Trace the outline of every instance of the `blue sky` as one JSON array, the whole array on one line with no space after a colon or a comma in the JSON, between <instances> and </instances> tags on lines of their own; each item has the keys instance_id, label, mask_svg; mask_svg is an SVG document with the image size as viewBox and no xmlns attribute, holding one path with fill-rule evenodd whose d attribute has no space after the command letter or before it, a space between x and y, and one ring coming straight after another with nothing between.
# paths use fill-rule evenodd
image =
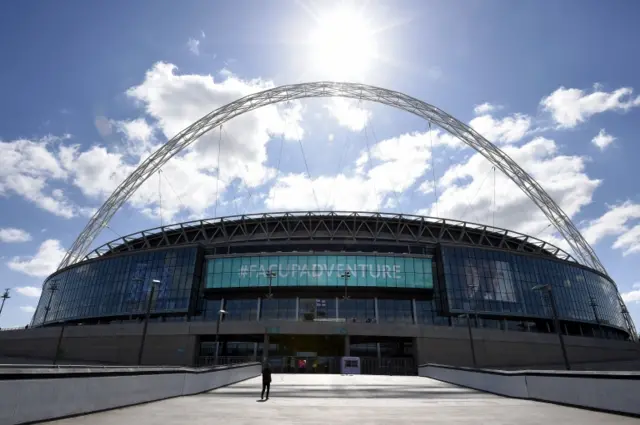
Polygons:
<instances>
[{"instance_id":1,"label":"blue sky","mask_svg":"<svg viewBox=\"0 0 640 425\"><path fill-rule=\"evenodd\" d=\"M588 0L541 3L536 1L390 1L349 3L324 1L138 1L5 2L0 5L0 95L0 211L0 274L13 293L0 318L1 327L27 324L44 276L51 272L93 212L137 164L170 137L202 115L244 95L282 84L338 79L361 82L405 92L449 112L504 149L540 182L581 230L619 286L636 321L640 320L640 280L634 272L640 253L640 199L636 190L640 101L640 67L628 44L640 36L635 20L640 8L635 2L606 3ZM374 104L325 99L269 107L227 123L166 164L161 174L151 177L113 219L93 246L122 235L176 221L258 211L327 208L422 213L491 224L531 234L567 247L532 203L503 175L493 176L489 162L435 128L428 134L426 123L404 112ZM355 23L347 34L338 32L336 14ZM309 167L307 175L300 149L301 140Z\"/></svg>"}]
</instances>

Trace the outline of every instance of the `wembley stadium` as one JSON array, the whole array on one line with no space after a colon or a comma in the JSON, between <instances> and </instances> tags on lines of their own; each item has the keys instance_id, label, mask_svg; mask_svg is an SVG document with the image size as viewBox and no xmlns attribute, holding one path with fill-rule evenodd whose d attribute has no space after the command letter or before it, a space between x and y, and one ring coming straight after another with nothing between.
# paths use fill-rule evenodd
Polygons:
<instances>
[{"instance_id":1,"label":"wembley stadium","mask_svg":"<svg viewBox=\"0 0 640 425\"><path fill-rule=\"evenodd\" d=\"M265 333L269 333L269 359L318 357L324 360L347 355L370 358L399 359L414 364L414 340L420 336L423 327L465 328L469 316L473 328L515 332L549 334L556 331L550 302L536 286L551 285L563 334L623 341L630 337L629 324L614 282L599 272L577 264L568 253L539 239L506 230L464 222L417 216L351 212L302 212L238 216L184 223L144 231L109 243L91 252L85 260L56 272L46 280L32 326L120 324L144 320L152 287L156 285L149 309L151 322L216 322L220 311L223 326L219 341L221 358L263 356ZM216 347L213 335L199 335L195 350L199 357L212 357Z\"/></svg>"},{"instance_id":2,"label":"wembley stadium","mask_svg":"<svg viewBox=\"0 0 640 425\"><path fill-rule=\"evenodd\" d=\"M608 362L636 360L640 352L635 329L616 286L594 252L570 220L540 186L507 155L469 127L439 109L404 94L361 84L322 82L278 87L245 97L208 114L152 154L118 188L92 218L67 253L58 270L45 280L40 300L28 329L0 333L3 355L123 364L166 364L203 365L265 359L278 371L338 373L340 357L360 358L363 373L413 374L417 365L428 362L485 367L593 367ZM433 122L483 154L496 168L518 184L567 241L571 252L524 234L497 227L442 218L373 212L313 211L252 214L176 223L125 236L90 251L91 243L133 192L176 153L228 119L262 106L294 99L329 96L369 100L400 108Z\"/></svg>"}]
</instances>

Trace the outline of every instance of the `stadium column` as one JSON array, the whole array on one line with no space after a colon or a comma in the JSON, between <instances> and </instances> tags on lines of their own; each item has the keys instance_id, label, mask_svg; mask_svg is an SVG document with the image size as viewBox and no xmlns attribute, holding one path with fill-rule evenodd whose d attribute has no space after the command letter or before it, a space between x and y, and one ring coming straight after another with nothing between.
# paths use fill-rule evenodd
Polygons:
<instances>
[{"instance_id":1,"label":"stadium column","mask_svg":"<svg viewBox=\"0 0 640 425\"><path fill-rule=\"evenodd\" d=\"M350 356L350 337L348 334L344 336L345 345L344 350L344 356Z\"/></svg>"},{"instance_id":2,"label":"stadium column","mask_svg":"<svg viewBox=\"0 0 640 425\"><path fill-rule=\"evenodd\" d=\"M263 341L262 362L263 363L264 363L268 360L269 346L269 335L267 329L265 329L264 337Z\"/></svg>"},{"instance_id":3,"label":"stadium column","mask_svg":"<svg viewBox=\"0 0 640 425\"><path fill-rule=\"evenodd\" d=\"M379 319L378 304L378 298L376 297L374 297L374 305L375 323L377 324L379 323Z\"/></svg>"}]
</instances>

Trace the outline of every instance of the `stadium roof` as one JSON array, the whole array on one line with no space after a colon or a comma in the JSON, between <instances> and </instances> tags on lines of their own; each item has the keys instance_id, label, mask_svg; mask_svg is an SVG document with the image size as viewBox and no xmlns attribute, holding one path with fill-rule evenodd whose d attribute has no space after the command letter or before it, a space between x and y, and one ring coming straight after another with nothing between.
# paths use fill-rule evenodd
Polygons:
<instances>
[{"instance_id":1,"label":"stadium roof","mask_svg":"<svg viewBox=\"0 0 640 425\"><path fill-rule=\"evenodd\" d=\"M569 253L556 246L534 237L502 228L462 221L414 215L370 212L320 211L299 211L240 215L183 222L140 231L109 242L90 252L83 260L87 260L120 253L184 245L201 244L207 246L238 244L254 242L280 242L298 240L331 241L359 241L409 243L444 243L491 248L547 256L578 263Z\"/></svg>"}]
</instances>

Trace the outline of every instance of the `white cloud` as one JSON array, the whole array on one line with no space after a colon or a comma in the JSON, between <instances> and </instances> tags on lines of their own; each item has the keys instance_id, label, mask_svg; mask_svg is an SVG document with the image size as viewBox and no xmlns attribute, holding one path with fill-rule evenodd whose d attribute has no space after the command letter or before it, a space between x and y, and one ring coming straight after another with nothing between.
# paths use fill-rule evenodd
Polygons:
<instances>
[{"instance_id":1,"label":"white cloud","mask_svg":"<svg viewBox=\"0 0 640 425\"><path fill-rule=\"evenodd\" d=\"M21 140L0 144L0 194L17 193L46 210L63 217L90 216L95 212L95 206L78 206L71 203L60 188L51 186L56 183L71 183L91 202L101 202L149 155L162 145L161 137L170 138L209 112L239 98L274 86L273 82L257 79L245 81L231 74L216 82L211 75L178 74L174 65L159 62L149 70L140 84L129 89L126 94L140 106L148 116L126 121L101 120L110 131L122 134L125 144L95 145L84 149L80 143L69 144L60 139L50 137L37 141ZM222 133L217 129L202 137L193 145L171 159L162 169L162 216L169 221L182 211L191 216L202 216L216 201L216 185L220 192L219 201L224 202L225 192L232 183L237 187L257 187L275 175L275 171L267 166L266 144L274 136L282 135L289 140L296 140L305 134L300 125L303 109L299 102L290 102L286 105L268 106L242 115L224 124ZM141 186L130 199L130 205L151 217L157 218L160 213L157 173ZM220 168L220 180L218 185L216 173L219 161ZM220 161L218 160L218 143L221 138Z\"/></svg>"},{"instance_id":2,"label":"white cloud","mask_svg":"<svg viewBox=\"0 0 640 425\"><path fill-rule=\"evenodd\" d=\"M20 306L20 308L23 312L28 313L33 313L36 311L36 307L32 306Z\"/></svg>"},{"instance_id":3,"label":"white cloud","mask_svg":"<svg viewBox=\"0 0 640 425\"><path fill-rule=\"evenodd\" d=\"M626 292L621 292L621 296L625 303L640 303L640 282L636 283L635 282L632 286L633 290Z\"/></svg>"},{"instance_id":4,"label":"white cloud","mask_svg":"<svg viewBox=\"0 0 640 425\"><path fill-rule=\"evenodd\" d=\"M474 114L479 115L485 115L503 108L499 105L491 104L487 102L484 103L479 105L474 106Z\"/></svg>"},{"instance_id":5,"label":"white cloud","mask_svg":"<svg viewBox=\"0 0 640 425\"><path fill-rule=\"evenodd\" d=\"M366 151L360 152L350 173L317 177L311 180L304 174L289 174L281 177L270 189L265 203L268 208L277 210L288 209L305 209L324 208L346 210L378 210L383 206L387 208L396 208L403 193L419 180L430 167L431 152L430 148L431 140L436 147L451 143L449 137L438 131L422 133L415 132L380 141L370 148L371 159Z\"/></svg>"},{"instance_id":6,"label":"white cloud","mask_svg":"<svg viewBox=\"0 0 640 425\"><path fill-rule=\"evenodd\" d=\"M190 52L197 56L200 54L199 46L200 42L199 40L190 37L187 43L187 46Z\"/></svg>"},{"instance_id":7,"label":"white cloud","mask_svg":"<svg viewBox=\"0 0 640 425\"><path fill-rule=\"evenodd\" d=\"M498 170L494 173L491 164L479 154L475 153L465 162L455 165L448 169L439 181L438 214L443 217L459 219L489 224L493 223L495 210L495 225L501 227L540 237L566 249L568 245L555 236L553 229L544 215L518 187ZM539 137L521 146L507 146L503 150L523 168L531 174L570 217L575 215L583 207L591 202L594 190L601 184L599 180L589 178L585 172L585 158L560 154L555 141ZM433 203L430 207L419 212L430 215L436 214L436 207Z\"/></svg>"},{"instance_id":8,"label":"white cloud","mask_svg":"<svg viewBox=\"0 0 640 425\"><path fill-rule=\"evenodd\" d=\"M617 249L623 250L623 256L640 252L640 224L633 227L627 231L621 234L613 243L612 248Z\"/></svg>"},{"instance_id":9,"label":"white cloud","mask_svg":"<svg viewBox=\"0 0 640 425\"><path fill-rule=\"evenodd\" d=\"M590 221L585 224L581 232L587 241L591 244L595 244L607 236L617 236L629 231L629 222L636 219L640 218L640 205L630 201L626 201L617 205L610 206L607 212L600 217Z\"/></svg>"},{"instance_id":10,"label":"white cloud","mask_svg":"<svg viewBox=\"0 0 640 425\"><path fill-rule=\"evenodd\" d=\"M148 147L148 143L153 140L154 127L147 122L144 118L139 118L128 121L112 121L112 124L116 127L117 131L125 136L126 140L132 143L137 143L142 145L142 149L138 149L135 151L143 151Z\"/></svg>"},{"instance_id":11,"label":"white cloud","mask_svg":"<svg viewBox=\"0 0 640 425\"><path fill-rule=\"evenodd\" d=\"M0 242L11 243L26 242L32 239L31 235L26 231L21 229L13 228L0 228Z\"/></svg>"},{"instance_id":12,"label":"white cloud","mask_svg":"<svg viewBox=\"0 0 640 425\"><path fill-rule=\"evenodd\" d=\"M601 129L597 135L592 139L592 143L598 147L602 150L603 150L617 139L615 137L611 135L606 133L605 129Z\"/></svg>"},{"instance_id":13,"label":"white cloud","mask_svg":"<svg viewBox=\"0 0 640 425\"><path fill-rule=\"evenodd\" d=\"M500 119L496 119L490 115L486 114L472 119L469 124L475 130L494 144L505 143L513 143L522 139L530 129L531 125L531 118L522 114L517 114Z\"/></svg>"},{"instance_id":14,"label":"white cloud","mask_svg":"<svg viewBox=\"0 0 640 425\"><path fill-rule=\"evenodd\" d=\"M371 111L365 109L360 106L358 101L352 99L340 98L331 98L325 106L331 116L337 120L338 124L353 131L359 131L363 129L371 118Z\"/></svg>"},{"instance_id":15,"label":"white cloud","mask_svg":"<svg viewBox=\"0 0 640 425\"><path fill-rule=\"evenodd\" d=\"M16 292L17 292L22 295L30 297L40 297L41 293L41 288L30 286L26 286L24 287L19 287L15 288Z\"/></svg>"},{"instance_id":16,"label":"white cloud","mask_svg":"<svg viewBox=\"0 0 640 425\"><path fill-rule=\"evenodd\" d=\"M580 89L560 87L550 95L541 100L541 104L545 110L549 112L560 127L571 128L585 121L591 116L608 111L626 111L633 107L640 106L640 96L632 97L633 89L628 87L623 87L611 92L605 92L597 85L592 92L588 93Z\"/></svg>"},{"instance_id":17,"label":"white cloud","mask_svg":"<svg viewBox=\"0 0 640 425\"><path fill-rule=\"evenodd\" d=\"M21 272L34 277L46 277L56 270L65 253L59 241L54 239L50 239L43 242L35 255L28 257L14 257L6 264L10 269Z\"/></svg>"},{"instance_id":18,"label":"white cloud","mask_svg":"<svg viewBox=\"0 0 640 425\"><path fill-rule=\"evenodd\" d=\"M0 195L8 196L12 194L20 196L39 207L56 215L67 218L73 217L76 213L74 205L59 191L53 196L54 189L50 183L56 181L64 181L68 176L68 172L61 165L57 159L55 153L56 146L69 136L59 137L48 136L35 141L20 139L9 142L0 142Z\"/></svg>"},{"instance_id":19,"label":"white cloud","mask_svg":"<svg viewBox=\"0 0 640 425\"><path fill-rule=\"evenodd\" d=\"M434 184L433 180L425 180L418 188L417 190L422 193L426 194L433 193L435 188L435 184Z\"/></svg>"},{"instance_id":20,"label":"white cloud","mask_svg":"<svg viewBox=\"0 0 640 425\"><path fill-rule=\"evenodd\" d=\"M328 136L328 141L331 142L333 141L335 137L333 133L330 133Z\"/></svg>"},{"instance_id":21,"label":"white cloud","mask_svg":"<svg viewBox=\"0 0 640 425\"><path fill-rule=\"evenodd\" d=\"M173 190L169 189L163 195L163 217L174 215L184 206L193 215L202 215L206 209L215 204L216 194L212 188L219 187L220 194L224 192L236 178L246 187L257 187L275 175L275 170L266 166L266 144L273 135L282 135L289 140L296 140L303 137L304 132L300 126L303 109L299 102L290 102L286 105L268 106L242 115L224 124L222 131L216 129L201 137L195 144L172 159L163 168L163 174L170 183ZM147 72L143 82L127 91L128 95L138 103L155 122L154 126L168 139L211 111L246 95L274 87L273 82L258 79L242 80L230 73L219 83L210 75L178 74L175 65L158 62ZM160 214L158 202L158 180L152 177L132 196L131 203L145 213L156 217ZM220 162L220 181L217 185L215 172ZM218 161L218 146L220 139L220 161ZM123 158L112 159L119 161Z\"/></svg>"}]
</instances>

